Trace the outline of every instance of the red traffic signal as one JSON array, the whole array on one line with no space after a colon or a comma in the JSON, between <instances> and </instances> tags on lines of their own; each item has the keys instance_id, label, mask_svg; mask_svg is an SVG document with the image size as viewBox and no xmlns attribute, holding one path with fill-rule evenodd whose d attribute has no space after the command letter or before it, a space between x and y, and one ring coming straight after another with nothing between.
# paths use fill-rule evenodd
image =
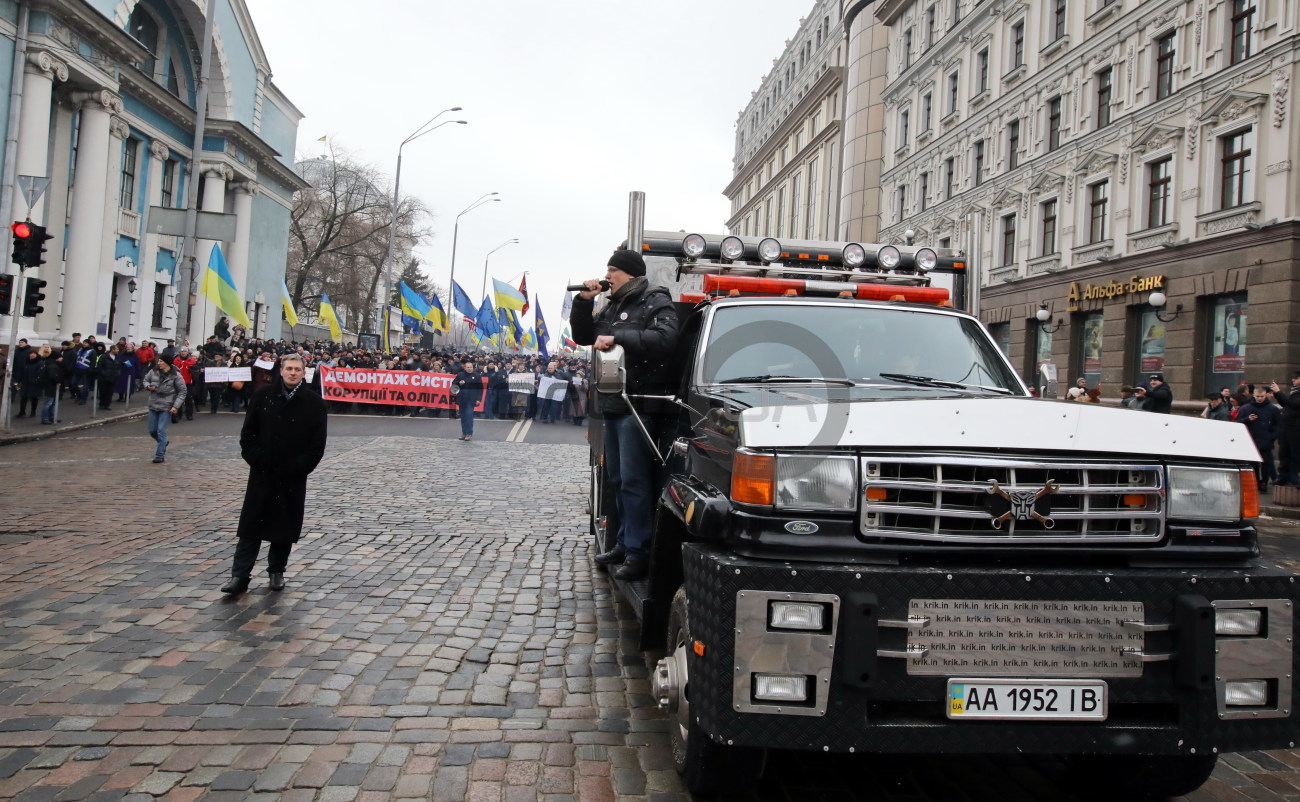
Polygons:
<instances>
[{"instance_id":1,"label":"red traffic signal","mask_svg":"<svg viewBox=\"0 0 1300 802\"><path fill-rule=\"evenodd\" d=\"M15 239L25 239L31 237L31 229L28 223L24 222L16 222L10 227Z\"/></svg>"},{"instance_id":2,"label":"red traffic signal","mask_svg":"<svg viewBox=\"0 0 1300 802\"><path fill-rule=\"evenodd\" d=\"M45 227L28 221L17 221L10 226L13 234L13 242L12 261L22 267L38 267L45 262L43 255L46 250L45 243L54 237L48 234Z\"/></svg>"},{"instance_id":3,"label":"red traffic signal","mask_svg":"<svg viewBox=\"0 0 1300 802\"><path fill-rule=\"evenodd\" d=\"M9 274L0 274L0 314L9 314L11 307L14 283L14 276Z\"/></svg>"}]
</instances>

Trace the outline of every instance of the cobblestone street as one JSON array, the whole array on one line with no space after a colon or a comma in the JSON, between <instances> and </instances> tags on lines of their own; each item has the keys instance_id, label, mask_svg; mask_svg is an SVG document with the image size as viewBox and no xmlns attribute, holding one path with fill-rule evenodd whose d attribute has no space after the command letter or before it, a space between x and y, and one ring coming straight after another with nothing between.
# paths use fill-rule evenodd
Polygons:
<instances>
[{"instance_id":1,"label":"cobblestone street","mask_svg":"<svg viewBox=\"0 0 1300 802\"><path fill-rule=\"evenodd\" d=\"M584 500L587 489L585 445L450 440L454 421L428 421L447 430L448 438L334 434L323 466L310 480L305 535L290 561L286 592L269 593L262 572L248 594L231 599L216 591L229 569L246 470L238 455L236 416L220 416L220 424L176 426L165 465L149 464L152 448L138 420L1 449L0 609L0 799L178 799L390 800L684 800L667 746L667 724L650 697L645 657L634 648L635 619L591 565ZM1061 765L1055 760L962 759L854 760L818 755L773 757L758 800L1069 800ZM1300 751L1230 755L1195 800L1300 799Z\"/></svg>"}]
</instances>

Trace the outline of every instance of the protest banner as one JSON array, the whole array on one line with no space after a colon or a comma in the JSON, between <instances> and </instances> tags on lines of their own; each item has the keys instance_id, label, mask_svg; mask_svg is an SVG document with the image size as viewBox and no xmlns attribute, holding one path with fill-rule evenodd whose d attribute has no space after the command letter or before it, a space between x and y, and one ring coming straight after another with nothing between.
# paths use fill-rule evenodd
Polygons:
<instances>
[{"instance_id":1,"label":"protest banner","mask_svg":"<svg viewBox=\"0 0 1300 802\"><path fill-rule=\"evenodd\" d=\"M233 367L227 368L227 381L252 381L251 367Z\"/></svg>"},{"instance_id":2,"label":"protest banner","mask_svg":"<svg viewBox=\"0 0 1300 802\"><path fill-rule=\"evenodd\" d=\"M449 409L456 407L455 397L451 390L452 374L421 371L399 371L333 367L322 365L320 369L322 377L322 392L324 400L333 401ZM486 393L482 393L475 411L481 413Z\"/></svg>"},{"instance_id":3,"label":"protest banner","mask_svg":"<svg viewBox=\"0 0 1300 802\"><path fill-rule=\"evenodd\" d=\"M555 401L563 401L566 395L568 384L567 380L543 375L539 379L537 390L539 398Z\"/></svg>"},{"instance_id":4,"label":"protest banner","mask_svg":"<svg viewBox=\"0 0 1300 802\"><path fill-rule=\"evenodd\" d=\"M514 373L509 375L508 380L510 392L516 393L533 394L535 386L535 377L533 373Z\"/></svg>"},{"instance_id":5,"label":"protest banner","mask_svg":"<svg viewBox=\"0 0 1300 802\"><path fill-rule=\"evenodd\" d=\"M203 374L205 383L217 383L230 381L228 374L230 369L227 367L206 367Z\"/></svg>"}]
</instances>

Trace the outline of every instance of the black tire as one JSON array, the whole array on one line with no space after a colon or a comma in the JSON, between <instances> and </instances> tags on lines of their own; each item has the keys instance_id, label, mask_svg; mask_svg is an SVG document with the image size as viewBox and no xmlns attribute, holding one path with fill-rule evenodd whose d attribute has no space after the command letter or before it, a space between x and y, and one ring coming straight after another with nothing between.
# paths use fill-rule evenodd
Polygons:
<instances>
[{"instance_id":1,"label":"black tire","mask_svg":"<svg viewBox=\"0 0 1300 802\"><path fill-rule=\"evenodd\" d=\"M1208 780L1217 764L1218 756L1214 754L1201 755L1081 755L1068 757L1067 762L1073 780L1087 790L1104 794L1111 800L1162 800L1192 793Z\"/></svg>"},{"instance_id":2,"label":"black tire","mask_svg":"<svg viewBox=\"0 0 1300 802\"><path fill-rule=\"evenodd\" d=\"M691 713L689 702L690 688L688 679L681 690L682 699L677 712L670 720L670 743L675 767L688 790L697 798L711 798L721 793L738 794L752 789L760 780L766 761L766 750L723 745L714 742L701 729ZM669 659L691 641L687 600L684 588L679 588L673 597L667 631L666 649Z\"/></svg>"}]
</instances>

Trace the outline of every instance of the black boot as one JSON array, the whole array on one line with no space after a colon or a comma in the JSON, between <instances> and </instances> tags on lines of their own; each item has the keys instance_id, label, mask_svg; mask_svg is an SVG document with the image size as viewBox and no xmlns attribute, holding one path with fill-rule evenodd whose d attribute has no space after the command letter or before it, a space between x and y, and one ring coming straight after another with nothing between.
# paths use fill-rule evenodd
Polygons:
<instances>
[{"instance_id":1,"label":"black boot","mask_svg":"<svg viewBox=\"0 0 1300 802\"><path fill-rule=\"evenodd\" d=\"M248 589L250 580L246 577L236 577L232 576L219 590L225 594L242 594Z\"/></svg>"},{"instance_id":2,"label":"black boot","mask_svg":"<svg viewBox=\"0 0 1300 802\"><path fill-rule=\"evenodd\" d=\"M599 565L610 565L623 563L626 555L626 551L623 545L620 544L607 551L598 554L594 557L594 561Z\"/></svg>"},{"instance_id":3,"label":"black boot","mask_svg":"<svg viewBox=\"0 0 1300 802\"><path fill-rule=\"evenodd\" d=\"M632 581L643 579L648 574L648 560L643 557L633 557L626 560L614 573L614 577L619 580Z\"/></svg>"},{"instance_id":4,"label":"black boot","mask_svg":"<svg viewBox=\"0 0 1300 802\"><path fill-rule=\"evenodd\" d=\"M284 573L269 573L269 589L272 591L280 591L285 588Z\"/></svg>"}]
</instances>

